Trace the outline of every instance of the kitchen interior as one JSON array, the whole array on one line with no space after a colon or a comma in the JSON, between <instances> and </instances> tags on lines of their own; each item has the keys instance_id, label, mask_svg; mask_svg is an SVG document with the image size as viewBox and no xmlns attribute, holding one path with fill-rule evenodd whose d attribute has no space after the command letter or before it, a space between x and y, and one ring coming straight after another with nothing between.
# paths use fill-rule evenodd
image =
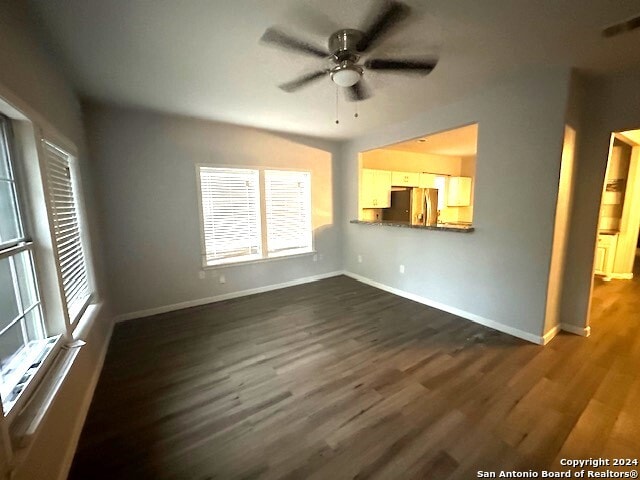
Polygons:
<instances>
[{"instance_id":1,"label":"kitchen interior","mask_svg":"<svg viewBox=\"0 0 640 480\"><path fill-rule=\"evenodd\" d=\"M359 220L353 223L367 223L394 226L465 232L473 232L473 204L477 151L478 123L457 128L360 153L360 189Z\"/></svg>"},{"instance_id":2,"label":"kitchen interior","mask_svg":"<svg viewBox=\"0 0 640 480\"><path fill-rule=\"evenodd\" d=\"M613 133L600 209L594 273L598 277L605 281L616 280L629 280L633 278L634 266L637 270L640 266L640 242L639 238L640 222L640 129Z\"/></svg>"}]
</instances>

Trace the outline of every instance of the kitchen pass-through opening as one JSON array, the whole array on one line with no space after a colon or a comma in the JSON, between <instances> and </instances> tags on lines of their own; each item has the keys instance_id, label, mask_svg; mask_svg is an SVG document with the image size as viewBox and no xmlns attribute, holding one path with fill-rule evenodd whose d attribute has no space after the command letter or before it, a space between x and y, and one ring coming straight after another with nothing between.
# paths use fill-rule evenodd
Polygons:
<instances>
[{"instance_id":1,"label":"kitchen pass-through opening","mask_svg":"<svg viewBox=\"0 0 640 480\"><path fill-rule=\"evenodd\" d=\"M432 226L441 225L471 226L473 221L473 202L475 181L478 129L477 123L409 140L360 153L359 220L374 222Z\"/></svg>"}]
</instances>

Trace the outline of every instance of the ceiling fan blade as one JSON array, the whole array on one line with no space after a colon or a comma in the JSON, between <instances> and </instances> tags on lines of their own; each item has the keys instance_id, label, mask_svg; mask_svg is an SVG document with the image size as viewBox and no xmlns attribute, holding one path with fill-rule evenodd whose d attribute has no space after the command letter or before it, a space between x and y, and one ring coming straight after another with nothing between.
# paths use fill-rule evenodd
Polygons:
<instances>
[{"instance_id":1,"label":"ceiling fan blade","mask_svg":"<svg viewBox=\"0 0 640 480\"><path fill-rule=\"evenodd\" d=\"M292 81L279 85L279 88L286 92L290 93L295 91L309 84L327 74L330 70L323 70L310 73Z\"/></svg>"},{"instance_id":2,"label":"ceiling fan blade","mask_svg":"<svg viewBox=\"0 0 640 480\"><path fill-rule=\"evenodd\" d=\"M363 36L357 45L357 51L364 52L369 49L383 37L387 33L406 18L410 12L410 8L406 4L392 0L385 0L382 4L382 10L375 18L366 30L365 28Z\"/></svg>"},{"instance_id":3,"label":"ceiling fan blade","mask_svg":"<svg viewBox=\"0 0 640 480\"><path fill-rule=\"evenodd\" d=\"M378 59L374 58L372 59L368 59L364 64L367 69L382 71L395 71L420 74L425 75L431 72L435 67L437 63L437 60L429 59Z\"/></svg>"},{"instance_id":4,"label":"ceiling fan blade","mask_svg":"<svg viewBox=\"0 0 640 480\"><path fill-rule=\"evenodd\" d=\"M371 97L370 90L363 79L360 79L356 84L346 89L347 96L347 100L354 102L365 100Z\"/></svg>"},{"instance_id":5,"label":"ceiling fan blade","mask_svg":"<svg viewBox=\"0 0 640 480\"><path fill-rule=\"evenodd\" d=\"M261 38L261 41L267 43L277 46L316 56L321 58L325 58L329 56L328 52L323 50L304 41L295 38L281 31L274 28L268 28Z\"/></svg>"}]
</instances>

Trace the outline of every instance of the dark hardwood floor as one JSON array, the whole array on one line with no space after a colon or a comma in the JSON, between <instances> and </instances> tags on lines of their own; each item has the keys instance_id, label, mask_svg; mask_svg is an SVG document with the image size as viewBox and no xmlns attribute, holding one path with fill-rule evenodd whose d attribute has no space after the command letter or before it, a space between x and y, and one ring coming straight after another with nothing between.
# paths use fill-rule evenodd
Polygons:
<instances>
[{"instance_id":1,"label":"dark hardwood floor","mask_svg":"<svg viewBox=\"0 0 640 480\"><path fill-rule=\"evenodd\" d=\"M381 291L342 276L318 282L117 325L72 468L71 479L347 479L477 479L476 470L560 469L560 458L640 458L640 282L636 280L597 285L590 339L562 333L545 347L536 346L454 316Z\"/></svg>"}]
</instances>

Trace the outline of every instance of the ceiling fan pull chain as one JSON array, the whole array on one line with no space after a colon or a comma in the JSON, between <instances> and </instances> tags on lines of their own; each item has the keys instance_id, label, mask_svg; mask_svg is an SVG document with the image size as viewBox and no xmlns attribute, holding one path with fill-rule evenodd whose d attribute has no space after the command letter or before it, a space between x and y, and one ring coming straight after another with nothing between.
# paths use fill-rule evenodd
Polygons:
<instances>
[{"instance_id":1,"label":"ceiling fan pull chain","mask_svg":"<svg viewBox=\"0 0 640 480\"><path fill-rule=\"evenodd\" d=\"M336 110L336 118L335 123L338 124L339 124L339 111L338 104L339 96L338 87L336 84L336 100L335 104Z\"/></svg>"},{"instance_id":2,"label":"ceiling fan pull chain","mask_svg":"<svg viewBox=\"0 0 640 480\"><path fill-rule=\"evenodd\" d=\"M359 117L358 110L358 102L354 102L355 108L354 118L358 118Z\"/></svg>"}]
</instances>

